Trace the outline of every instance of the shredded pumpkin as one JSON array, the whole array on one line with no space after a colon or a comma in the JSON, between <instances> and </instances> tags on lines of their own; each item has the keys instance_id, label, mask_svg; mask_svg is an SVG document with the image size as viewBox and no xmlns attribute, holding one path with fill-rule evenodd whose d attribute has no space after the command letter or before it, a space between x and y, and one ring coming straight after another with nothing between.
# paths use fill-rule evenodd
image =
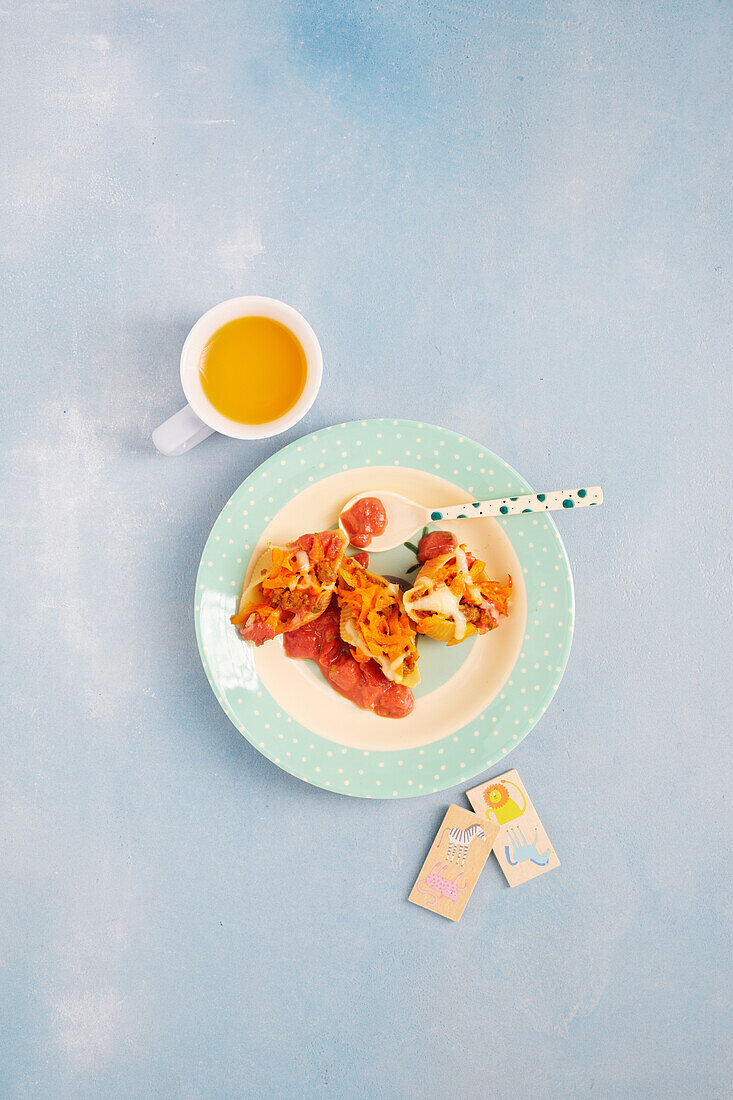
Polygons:
<instances>
[{"instance_id":1,"label":"shredded pumpkin","mask_svg":"<svg viewBox=\"0 0 733 1100\"><path fill-rule=\"evenodd\" d=\"M273 556L273 567L261 583L264 590L287 588L292 591L301 588L307 588L313 591L317 596L324 588L319 581L313 568L315 561L311 558L308 571L301 570L298 557L298 551L288 548L275 547L272 552Z\"/></svg>"},{"instance_id":2,"label":"shredded pumpkin","mask_svg":"<svg viewBox=\"0 0 733 1100\"><path fill-rule=\"evenodd\" d=\"M355 626L364 645L363 651L351 646L354 657L363 664L372 658L386 657L389 661L396 661L402 656L412 656L413 662L417 660L414 628L402 605L401 596L396 586L359 565L349 558L345 558L339 571L337 593L340 606L349 608L353 613Z\"/></svg>"}]
</instances>

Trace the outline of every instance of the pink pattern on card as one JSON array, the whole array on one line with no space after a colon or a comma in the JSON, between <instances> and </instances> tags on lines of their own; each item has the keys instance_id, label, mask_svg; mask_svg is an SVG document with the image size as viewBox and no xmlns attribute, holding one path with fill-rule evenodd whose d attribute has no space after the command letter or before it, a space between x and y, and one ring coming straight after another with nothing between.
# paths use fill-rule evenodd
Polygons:
<instances>
[{"instance_id":1,"label":"pink pattern on card","mask_svg":"<svg viewBox=\"0 0 733 1100\"><path fill-rule=\"evenodd\" d=\"M444 876L443 872L447 870L448 864L438 861L428 875L416 884L416 889L421 893L432 896L432 900L428 903L435 906L442 896L453 902L457 902L459 893L469 888L466 884L459 884L459 880L464 876L463 870L452 880Z\"/></svg>"}]
</instances>

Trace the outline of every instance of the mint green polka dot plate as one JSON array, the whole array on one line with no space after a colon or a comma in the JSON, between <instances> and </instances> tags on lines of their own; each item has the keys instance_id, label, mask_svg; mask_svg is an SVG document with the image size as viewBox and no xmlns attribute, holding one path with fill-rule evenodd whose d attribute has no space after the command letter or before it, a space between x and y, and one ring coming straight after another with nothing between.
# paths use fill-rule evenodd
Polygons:
<instances>
[{"instance_id":1,"label":"mint green polka dot plate","mask_svg":"<svg viewBox=\"0 0 733 1100\"><path fill-rule=\"evenodd\" d=\"M450 526L499 580L511 574L514 588L510 615L493 632L449 648L428 638L418 638L420 679L413 714L401 720L384 719L358 708L329 688L313 662L287 659L279 641L254 649L243 643L230 623L247 570L268 542L288 542L304 532L332 528L346 499L369 489L393 489L423 504L436 506L529 492L531 487L507 464L479 444L440 427L408 421L383 419L335 425L291 443L257 468L235 492L217 518L204 549L196 583L195 620L198 645L209 682L225 713L251 744L280 767L306 782L343 794L376 798L411 797L466 783L500 761L527 735L553 698L568 659L574 620L573 584L567 556L552 517L540 514L452 521ZM414 552L406 546L371 556L371 567L382 574L404 577L415 563Z\"/></svg>"}]
</instances>

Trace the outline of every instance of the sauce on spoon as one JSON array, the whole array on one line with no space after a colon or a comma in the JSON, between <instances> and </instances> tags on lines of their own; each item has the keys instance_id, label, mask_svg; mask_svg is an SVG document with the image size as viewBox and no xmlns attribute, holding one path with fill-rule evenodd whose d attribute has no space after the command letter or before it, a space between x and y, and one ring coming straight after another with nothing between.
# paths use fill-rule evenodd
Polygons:
<instances>
[{"instance_id":1,"label":"sauce on spoon","mask_svg":"<svg viewBox=\"0 0 733 1100\"><path fill-rule=\"evenodd\" d=\"M370 545L372 538L383 534L387 525L387 514L382 502L376 497L362 497L349 509L341 514L340 521L352 545L360 549L365 549Z\"/></svg>"}]
</instances>

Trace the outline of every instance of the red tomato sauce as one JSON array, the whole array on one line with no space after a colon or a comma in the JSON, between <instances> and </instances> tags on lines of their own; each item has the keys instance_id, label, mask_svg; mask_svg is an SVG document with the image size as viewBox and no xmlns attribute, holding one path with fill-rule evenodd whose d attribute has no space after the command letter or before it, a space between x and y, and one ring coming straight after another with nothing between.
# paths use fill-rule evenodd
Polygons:
<instances>
[{"instance_id":1,"label":"red tomato sauce","mask_svg":"<svg viewBox=\"0 0 733 1100\"><path fill-rule=\"evenodd\" d=\"M330 561L337 557L342 545L343 540L337 531L326 531L315 534L311 533L302 535L296 540L287 546L296 547L305 551L311 559L314 552L314 547L317 539L322 548L324 558Z\"/></svg>"},{"instance_id":2,"label":"red tomato sauce","mask_svg":"<svg viewBox=\"0 0 733 1100\"><path fill-rule=\"evenodd\" d=\"M419 562L423 563L454 550L458 544L456 536L450 532L437 530L424 535L418 543L417 557Z\"/></svg>"},{"instance_id":3,"label":"red tomato sauce","mask_svg":"<svg viewBox=\"0 0 733 1100\"><path fill-rule=\"evenodd\" d=\"M390 682L373 659L363 664L356 661L347 645L342 641L339 630L340 615L336 596L334 596L327 610L317 619L283 636L284 649L288 657L313 660L318 664L326 680L332 688L363 709L370 709L380 717L403 718L413 711L415 700L409 688Z\"/></svg>"},{"instance_id":4,"label":"red tomato sauce","mask_svg":"<svg viewBox=\"0 0 733 1100\"><path fill-rule=\"evenodd\" d=\"M363 549L369 546L373 537L383 534L387 525L387 515L382 503L377 497L365 497L360 499L349 509L341 515L341 522L353 546Z\"/></svg>"}]
</instances>

